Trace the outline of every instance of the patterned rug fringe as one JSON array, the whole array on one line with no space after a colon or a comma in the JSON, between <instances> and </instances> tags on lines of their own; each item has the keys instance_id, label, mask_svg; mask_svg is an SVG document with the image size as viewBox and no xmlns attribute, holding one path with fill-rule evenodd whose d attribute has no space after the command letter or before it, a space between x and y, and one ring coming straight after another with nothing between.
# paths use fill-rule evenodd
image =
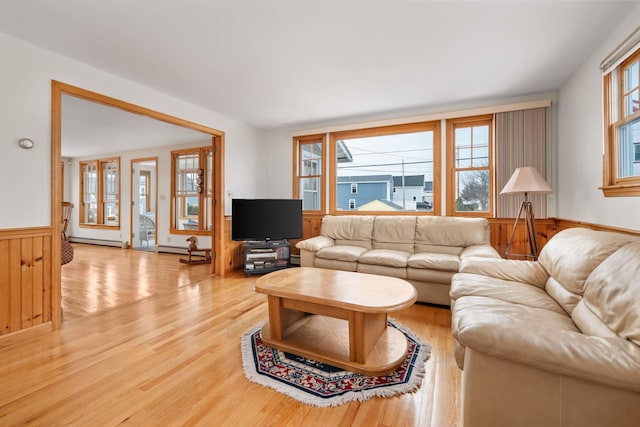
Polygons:
<instances>
[{"instance_id":1,"label":"patterned rug fringe","mask_svg":"<svg viewBox=\"0 0 640 427\"><path fill-rule=\"evenodd\" d=\"M338 406L353 401L363 401L375 397L392 397L402 394L415 392L420 388L425 374L425 364L430 356L431 350L430 346L420 340L416 334L395 320L389 319L389 322L402 332L411 336L420 346L416 356L410 380L405 383L358 391L349 391L341 395L325 398L313 395L256 372L251 336L261 329L266 322L262 322L243 335L241 342L242 361L246 378L250 381L270 388L301 402L312 406L323 407Z\"/></svg>"}]
</instances>

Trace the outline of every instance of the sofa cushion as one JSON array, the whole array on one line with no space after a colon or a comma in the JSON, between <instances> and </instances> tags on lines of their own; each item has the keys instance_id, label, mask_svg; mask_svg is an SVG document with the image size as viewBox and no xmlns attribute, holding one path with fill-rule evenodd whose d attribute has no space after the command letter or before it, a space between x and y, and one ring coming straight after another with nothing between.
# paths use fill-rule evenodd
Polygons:
<instances>
[{"instance_id":1,"label":"sofa cushion","mask_svg":"<svg viewBox=\"0 0 640 427\"><path fill-rule=\"evenodd\" d=\"M360 256L368 250L362 247L356 246L338 245L340 246L333 246L322 249L315 253L316 258L337 260L346 261L350 261L352 262L357 261Z\"/></svg>"},{"instance_id":2,"label":"sofa cushion","mask_svg":"<svg viewBox=\"0 0 640 427\"><path fill-rule=\"evenodd\" d=\"M585 335L575 326L570 317L543 309L530 307L485 297L473 296L466 296L456 300L452 323L452 330L455 338L464 346L485 354L558 374L582 379L593 382L640 392L640 348L629 341L616 337L596 337Z\"/></svg>"},{"instance_id":3,"label":"sofa cushion","mask_svg":"<svg viewBox=\"0 0 640 427\"><path fill-rule=\"evenodd\" d=\"M477 244L489 244L489 226L488 221L484 218L464 218L431 216L418 216L416 222L416 245L435 245L464 247ZM422 250L415 250L415 252L422 252Z\"/></svg>"},{"instance_id":4,"label":"sofa cushion","mask_svg":"<svg viewBox=\"0 0 640 427\"><path fill-rule=\"evenodd\" d=\"M513 260L498 258L465 257L461 259L460 272L477 274L513 282L520 282L534 285L540 288L544 288L549 276L545 269L539 263L531 261Z\"/></svg>"},{"instance_id":5,"label":"sofa cushion","mask_svg":"<svg viewBox=\"0 0 640 427\"><path fill-rule=\"evenodd\" d=\"M385 249L373 249L365 252L357 259L359 263L403 268L407 266L407 260L411 254L407 252L397 250Z\"/></svg>"},{"instance_id":6,"label":"sofa cushion","mask_svg":"<svg viewBox=\"0 0 640 427\"><path fill-rule=\"evenodd\" d=\"M373 264L369 264L357 263L357 272L386 276L395 277L403 279L407 279L407 269L405 268L386 266Z\"/></svg>"},{"instance_id":7,"label":"sofa cushion","mask_svg":"<svg viewBox=\"0 0 640 427\"><path fill-rule=\"evenodd\" d=\"M559 282L564 288L573 293L581 296L584 292L584 283L591 272L604 260L616 250L635 239L633 236L619 233L598 231L584 228L571 228L559 232L545 245L540 254L539 261L549 274Z\"/></svg>"},{"instance_id":8,"label":"sofa cushion","mask_svg":"<svg viewBox=\"0 0 640 427\"><path fill-rule=\"evenodd\" d=\"M627 245L618 250L599 265L588 278L585 284L584 303L607 327L619 336L640 346L640 241Z\"/></svg>"},{"instance_id":9,"label":"sofa cushion","mask_svg":"<svg viewBox=\"0 0 640 427\"><path fill-rule=\"evenodd\" d=\"M453 271L457 272L459 270L460 260L459 256L455 255L438 253L417 253L412 255L408 258L407 265L413 268L423 268L447 271Z\"/></svg>"},{"instance_id":10,"label":"sofa cushion","mask_svg":"<svg viewBox=\"0 0 640 427\"><path fill-rule=\"evenodd\" d=\"M562 307L541 288L530 284L514 281L505 280L476 274L466 273L459 273L453 276L451 284L450 295L453 301L465 296L482 296L531 307L544 309L555 312L559 314L566 315Z\"/></svg>"},{"instance_id":11,"label":"sofa cushion","mask_svg":"<svg viewBox=\"0 0 640 427\"><path fill-rule=\"evenodd\" d=\"M372 248L371 241L375 216L334 216L328 215L323 217L321 227L321 235L335 240L335 245L361 246L368 249Z\"/></svg>"},{"instance_id":12,"label":"sofa cushion","mask_svg":"<svg viewBox=\"0 0 640 427\"><path fill-rule=\"evenodd\" d=\"M358 263L354 261L344 261L328 259L322 259L315 257L314 267L321 268L337 270L356 272L357 268Z\"/></svg>"},{"instance_id":13,"label":"sofa cushion","mask_svg":"<svg viewBox=\"0 0 640 427\"><path fill-rule=\"evenodd\" d=\"M324 236L315 236L315 237L303 240L296 243L295 247L302 250L306 250L314 252L322 249L327 247L334 246L334 240Z\"/></svg>"},{"instance_id":14,"label":"sofa cushion","mask_svg":"<svg viewBox=\"0 0 640 427\"><path fill-rule=\"evenodd\" d=\"M373 249L392 249L413 253L416 227L416 216L399 216L376 216L372 233Z\"/></svg>"},{"instance_id":15,"label":"sofa cushion","mask_svg":"<svg viewBox=\"0 0 640 427\"><path fill-rule=\"evenodd\" d=\"M441 284L449 286L452 278L455 272L450 271L436 270L421 268L415 268L407 267L407 279L417 281L425 282L433 284Z\"/></svg>"},{"instance_id":16,"label":"sofa cushion","mask_svg":"<svg viewBox=\"0 0 640 427\"><path fill-rule=\"evenodd\" d=\"M461 247L455 246L433 245L421 244L416 242L414 249L414 253L432 253L447 254L459 256L464 249Z\"/></svg>"}]
</instances>

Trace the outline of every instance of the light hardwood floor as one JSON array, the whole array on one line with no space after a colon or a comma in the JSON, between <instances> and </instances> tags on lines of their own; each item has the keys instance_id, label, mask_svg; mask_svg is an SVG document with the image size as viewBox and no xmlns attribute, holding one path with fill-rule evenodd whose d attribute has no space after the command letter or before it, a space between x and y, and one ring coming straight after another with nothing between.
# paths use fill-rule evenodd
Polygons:
<instances>
[{"instance_id":1,"label":"light hardwood floor","mask_svg":"<svg viewBox=\"0 0 640 427\"><path fill-rule=\"evenodd\" d=\"M305 405L272 390L250 382L244 377L240 353L240 336L250 328L267 319L266 296L253 292L252 285L255 280L238 273L226 278L210 277L206 265L181 265L177 256L74 244L76 256L73 262L63 267L63 325L60 330L12 345L0 345L0 425L93 426L127 425L280 426L454 426L460 424L460 372L454 362L449 309L420 304L394 313L393 317L412 330L431 345L432 350L422 387L415 393L392 398L377 398L330 408L318 408Z\"/></svg>"}]
</instances>

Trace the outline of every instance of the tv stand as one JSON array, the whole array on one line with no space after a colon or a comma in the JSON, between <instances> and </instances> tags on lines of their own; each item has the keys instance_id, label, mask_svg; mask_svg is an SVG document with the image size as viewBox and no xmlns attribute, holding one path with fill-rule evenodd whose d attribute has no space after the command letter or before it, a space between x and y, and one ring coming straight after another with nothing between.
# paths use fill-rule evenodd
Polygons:
<instances>
[{"instance_id":1,"label":"tv stand","mask_svg":"<svg viewBox=\"0 0 640 427\"><path fill-rule=\"evenodd\" d=\"M244 241L244 270L246 277L255 274L265 274L274 271L290 267L290 243L286 240L269 240L265 241Z\"/></svg>"}]
</instances>

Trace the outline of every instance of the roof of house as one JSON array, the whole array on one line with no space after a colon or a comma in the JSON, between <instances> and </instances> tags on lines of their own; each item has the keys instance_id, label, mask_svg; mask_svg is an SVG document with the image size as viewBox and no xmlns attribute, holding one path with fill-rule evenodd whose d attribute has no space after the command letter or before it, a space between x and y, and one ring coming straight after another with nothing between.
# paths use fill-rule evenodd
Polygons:
<instances>
[{"instance_id":1,"label":"roof of house","mask_svg":"<svg viewBox=\"0 0 640 427\"><path fill-rule=\"evenodd\" d=\"M337 183L349 183L372 182L391 182L393 176L389 175L365 175L361 176L347 176L337 177Z\"/></svg>"},{"instance_id":2,"label":"roof of house","mask_svg":"<svg viewBox=\"0 0 640 427\"><path fill-rule=\"evenodd\" d=\"M387 200L381 199L377 199L364 204L357 208L358 210L381 211L385 211L389 210L400 211L404 209L399 205Z\"/></svg>"},{"instance_id":3,"label":"roof of house","mask_svg":"<svg viewBox=\"0 0 640 427\"><path fill-rule=\"evenodd\" d=\"M424 179L424 175L407 175L403 176L393 176L393 183L394 187L402 187L403 179L404 177L404 187L423 187L425 183Z\"/></svg>"}]
</instances>

